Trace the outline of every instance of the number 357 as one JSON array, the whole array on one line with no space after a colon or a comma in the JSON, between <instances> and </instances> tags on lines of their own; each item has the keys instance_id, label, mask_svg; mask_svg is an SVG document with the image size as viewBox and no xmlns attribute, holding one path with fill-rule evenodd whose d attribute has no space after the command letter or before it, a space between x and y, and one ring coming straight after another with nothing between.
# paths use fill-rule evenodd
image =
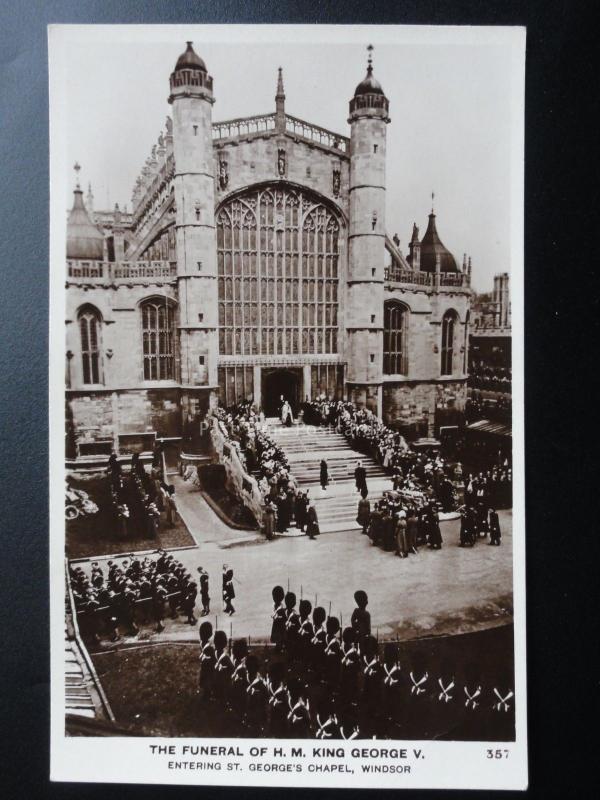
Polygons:
<instances>
[{"instance_id":1,"label":"number 357","mask_svg":"<svg viewBox=\"0 0 600 800\"><path fill-rule=\"evenodd\" d=\"M508 759L510 750L506 749L486 749L486 757L489 759Z\"/></svg>"}]
</instances>

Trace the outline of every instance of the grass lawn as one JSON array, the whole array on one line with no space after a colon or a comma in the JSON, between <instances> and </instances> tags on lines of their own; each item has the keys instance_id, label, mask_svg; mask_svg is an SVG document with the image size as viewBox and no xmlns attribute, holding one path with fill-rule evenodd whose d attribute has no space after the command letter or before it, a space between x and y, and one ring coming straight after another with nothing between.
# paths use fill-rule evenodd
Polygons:
<instances>
[{"instance_id":1,"label":"grass lawn","mask_svg":"<svg viewBox=\"0 0 600 800\"><path fill-rule=\"evenodd\" d=\"M180 518L173 528L166 527L163 514L160 522L158 539L147 538L144 530L139 536L123 539L118 533L113 514L108 480L103 476L92 476L69 476L69 485L76 489L85 490L100 509L95 515L78 517L74 520L66 521L66 554L69 559L89 557L115 553L126 553L162 547L166 549L183 546L195 546L195 541Z\"/></svg>"},{"instance_id":2,"label":"grass lawn","mask_svg":"<svg viewBox=\"0 0 600 800\"><path fill-rule=\"evenodd\" d=\"M227 722L216 703L203 703L198 692L199 662L199 645L162 644L98 652L92 656L100 681L106 693L119 727L139 736L195 737L243 735L240 730L227 728ZM400 662L405 673L409 672L415 655L423 657L430 674L437 682L438 666L449 660L454 665L458 698L456 708L463 707L461 682L465 667L471 659L477 662L483 686L489 691L494 679L501 673L513 687L513 626L508 625L470 634L409 641L400 645ZM264 665L274 651L261 647L252 650ZM480 730L476 738L494 740L493 731L487 736ZM471 738L465 735L445 736L441 732L439 738ZM410 738L410 731L406 731L406 738Z\"/></svg>"}]
</instances>

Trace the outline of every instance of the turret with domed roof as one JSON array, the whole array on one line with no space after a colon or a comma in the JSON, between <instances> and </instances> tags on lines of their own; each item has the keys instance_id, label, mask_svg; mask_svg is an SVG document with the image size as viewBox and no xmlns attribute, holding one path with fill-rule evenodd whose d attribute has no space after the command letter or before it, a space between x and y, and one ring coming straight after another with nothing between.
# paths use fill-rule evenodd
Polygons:
<instances>
[{"instance_id":1,"label":"turret with domed roof","mask_svg":"<svg viewBox=\"0 0 600 800\"><path fill-rule=\"evenodd\" d=\"M383 312L385 249L385 194L386 128L388 121L389 102L380 83L374 76L371 52L373 48L369 46L367 74L357 87L349 105L349 122L351 126L350 153L348 263L346 304L347 378L350 399L360 405L369 407L380 415L382 410Z\"/></svg>"},{"instance_id":2,"label":"turret with domed roof","mask_svg":"<svg viewBox=\"0 0 600 800\"><path fill-rule=\"evenodd\" d=\"M83 200L83 193L78 180L74 190L73 205L67 221L67 237L66 254L68 260L102 260L104 256L104 236L98 227L92 222ZM78 174L80 168L77 163L75 169Z\"/></svg>"}]
</instances>

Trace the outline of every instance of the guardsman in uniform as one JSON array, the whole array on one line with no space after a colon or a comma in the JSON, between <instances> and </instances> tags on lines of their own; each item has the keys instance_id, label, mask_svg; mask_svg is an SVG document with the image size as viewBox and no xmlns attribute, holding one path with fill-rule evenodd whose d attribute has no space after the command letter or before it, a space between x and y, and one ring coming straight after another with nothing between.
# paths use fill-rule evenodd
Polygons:
<instances>
[{"instance_id":1,"label":"guardsman in uniform","mask_svg":"<svg viewBox=\"0 0 600 800\"><path fill-rule=\"evenodd\" d=\"M434 726L432 726L432 734L437 738L446 738L458 720L457 716L459 710L457 701L458 693L456 682L454 665L446 659L441 664L439 677L433 687L435 700L434 719Z\"/></svg>"},{"instance_id":2,"label":"guardsman in uniform","mask_svg":"<svg viewBox=\"0 0 600 800\"><path fill-rule=\"evenodd\" d=\"M232 604L232 601L235 597L235 592L233 584L233 569L228 569L224 571L223 590L224 612L231 616L235 613L235 609Z\"/></svg>"},{"instance_id":3,"label":"guardsman in uniform","mask_svg":"<svg viewBox=\"0 0 600 800\"><path fill-rule=\"evenodd\" d=\"M407 717L406 738L421 739L429 738L430 716L432 693L435 689L429 675L424 656L418 651L412 655L408 686L409 692L407 696Z\"/></svg>"},{"instance_id":4,"label":"guardsman in uniform","mask_svg":"<svg viewBox=\"0 0 600 800\"><path fill-rule=\"evenodd\" d=\"M324 625L326 618L326 610L322 607L318 606L313 609L312 619L314 634L311 643L311 664L319 676L322 675L322 671L324 666L325 653L325 649L327 645L327 633Z\"/></svg>"},{"instance_id":5,"label":"guardsman in uniform","mask_svg":"<svg viewBox=\"0 0 600 800\"><path fill-rule=\"evenodd\" d=\"M328 617L326 623L327 639L324 653L325 659L325 673L327 682L332 689L337 689L339 683L340 671L340 665L342 657L342 650L339 637L340 627L339 620L335 617Z\"/></svg>"},{"instance_id":6,"label":"guardsman in uniform","mask_svg":"<svg viewBox=\"0 0 600 800\"><path fill-rule=\"evenodd\" d=\"M312 639L314 635L314 628L310 616L312 609L312 605L308 599L302 599L299 604L300 624L298 631L298 656L303 664L307 666L309 665L310 648Z\"/></svg>"},{"instance_id":7,"label":"guardsman in uniform","mask_svg":"<svg viewBox=\"0 0 600 800\"><path fill-rule=\"evenodd\" d=\"M285 644L286 650L291 657L295 658L297 654L298 633L300 625L300 619L295 607L296 605L296 595L292 592L288 592L285 596L284 600L286 612L285 631Z\"/></svg>"},{"instance_id":8,"label":"guardsman in uniform","mask_svg":"<svg viewBox=\"0 0 600 800\"><path fill-rule=\"evenodd\" d=\"M361 735L355 708L349 703L343 705L337 715L340 737L344 740L353 740L357 738Z\"/></svg>"},{"instance_id":9,"label":"guardsman in uniform","mask_svg":"<svg viewBox=\"0 0 600 800\"><path fill-rule=\"evenodd\" d=\"M271 636L270 640L275 646L276 651L281 651L285 639L286 611L283 602L285 594L283 587L277 585L272 589L273 606Z\"/></svg>"},{"instance_id":10,"label":"guardsman in uniform","mask_svg":"<svg viewBox=\"0 0 600 800\"><path fill-rule=\"evenodd\" d=\"M321 698L318 704L315 719L316 727L315 738L323 740L329 740L339 737L339 730L338 721L335 712L335 705L332 697L329 695Z\"/></svg>"},{"instance_id":11,"label":"guardsman in uniform","mask_svg":"<svg viewBox=\"0 0 600 800\"><path fill-rule=\"evenodd\" d=\"M221 630L217 630L214 634L213 640L215 653L214 680L214 684L215 698L224 706L229 693L230 683L230 679L234 669L232 661L227 651L228 638L225 632Z\"/></svg>"},{"instance_id":12,"label":"guardsman in uniform","mask_svg":"<svg viewBox=\"0 0 600 800\"><path fill-rule=\"evenodd\" d=\"M287 729L288 699L288 693L284 681L285 668L283 663L279 662L275 662L269 666L268 674L267 687L269 691L269 734L274 738L285 738Z\"/></svg>"},{"instance_id":13,"label":"guardsman in uniform","mask_svg":"<svg viewBox=\"0 0 600 800\"><path fill-rule=\"evenodd\" d=\"M264 680L260 674L258 659L253 655L248 655L246 659L247 683L246 723L247 735L253 738L257 738L261 736L264 730L266 719L266 712L268 700L268 690Z\"/></svg>"},{"instance_id":14,"label":"guardsman in uniform","mask_svg":"<svg viewBox=\"0 0 600 800\"><path fill-rule=\"evenodd\" d=\"M208 572L201 567L198 567L198 571L200 575L200 591L202 607L201 616L207 616L210 612L209 578Z\"/></svg>"},{"instance_id":15,"label":"guardsman in uniform","mask_svg":"<svg viewBox=\"0 0 600 800\"><path fill-rule=\"evenodd\" d=\"M485 737L482 729L485 725L485 720L487 709L484 708L484 693L479 666L474 662L468 662L465 666L462 690L459 694L459 701L462 707L462 711L460 725L461 739L479 741Z\"/></svg>"},{"instance_id":16,"label":"guardsman in uniform","mask_svg":"<svg viewBox=\"0 0 600 800\"><path fill-rule=\"evenodd\" d=\"M501 532L498 514L494 508L490 508L489 513L489 519L490 545L500 546L501 542Z\"/></svg>"},{"instance_id":17,"label":"guardsman in uniform","mask_svg":"<svg viewBox=\"0 0 600 800\"><path fill-rule=\"evenodd\" d=\"M121 612L121 619L123 623L127 628L127 636L136 636L139 630L135 622L135 604L138 596L132 581L127 581L127 584L122 593Z\"/></svg>"},{"instance_id":18,"label":"guardsman in uniform","mask_svg":"<svg viewBox=\"0 0 600 800\"><path fill-rule=\"evenodd\" d=\"M509 681L503 670L499 668L492 677L491 689L488 695L491 699L492 710L491 719L488 714L489 723L492 727L490 740L501 741L508 741L515 738L515 697Z\"/></svg>"},{"instance_id":19,"label":"guardsman in uniform","mask_svg":"<svg viewBox=\"0 0 600 800\"><path fill-rule=\"evenodd\" d=\"M360 653L361 652L362 644L365 638L371 634L371 619L370 614L367 610L368 601L368 597L366 592L362 590L357 590L353 596L357 606L354 610L351 617L351 625L355 632L355 640Z\"/></svg>"},{"instance_id":20,"label":"guardsman in uniform","mask_svg":"<svg viewBox=\"0 0 600 800\"><path fill-rule=\"evenodd\" d=\"M91 563L91 580L94 584L94 579L99 576L104 580L103 572L99 565L97 561Z\"/></svg>"},{"instance_id":21,"label":"guardsman in uniform","mask_svg":"<svg viewBox=\"0 0 600 800\"><path fill-rule=\"evenodd\" d=\"M238 639L233 642L232 649L232 664L233 668L230 679L229 704L233 715L235 728L234 735L240 735L241 729L245 715L246 705L247 672L246 667L247 647L247 643L245 639Z\"/></svg>"},{"instance_id":22,"label":"guardsman in uniform","mask_svg":"<svg viewBox=\"0 0 600 800\"><path fill-rule=\"evenodd\" d=\"M363 677L363 687L361 701L361 713L362 719L361 728L367 737L377 736L379 732L381 708L382 667L378 655L378 645L374 636L370 635L363 640L361 658Z\"/></svg>"},{"instance_id":23,"label":"guardsman in uniform","mask_svg":"<svg viewBox=\"0 0 600 800\"><path fill-rule=\"evenodd\" d=\"M357 698L358 686L358 677L361 666L360 663L360 655L356 646L356 631L351 627L345 627L342 633L341 663L340 690L343 702L355 702Z\"/></svg>"},{"instance_id":24,"label":"guardsman in uniform","mask_svg":"<svg viewBox=\"0 0 600 800\"><path fill-rule=\"evenodd\" d=\"M400 739L401 723L401 692L403 687L401 667L398 661L398 648L396 643L387 642L384 647L383 660L383 694L388 726L387 735L392 739Z\"/></svg>"},{"instance_id":25,"label":"guardsman in uniform","mask_svg":"<svg viewBox=\"0 0 600 800\"><path fill-rule=\"evenodd\" d=\"M293 678L288 683L288 708L289 710L287 716L289 738L307 738L310 734L310 728L311 722L309 704L305 686L302 680L298 678Z\"/></svg>"},{"instance_id":26,"label":"guardsman in uniform","mask_svg":"<svg viewBox=\"0 0 600 800\"><path fill-rule=\"evenodd\" d=\"M207 700L212 697L214 681L214 673L216 660L215 649L211 641L213 630L211 623L205 620L199 627L200 649L200 674L199 685L203 700Z\"/></svg>"},{"instance_id":27,"label":"guardsman in uniform","mask_svg":"<svg viewBox=\"0 0 600 800\"><path fill-rule=\"evenodd\" d=\"M156 552L158 553L158 557L156 561L156 566L157 572L161 573L166 573L168 570L167 558L168 558L166 551L163 549L158 549Z\"/></svg>"}]
</instances>

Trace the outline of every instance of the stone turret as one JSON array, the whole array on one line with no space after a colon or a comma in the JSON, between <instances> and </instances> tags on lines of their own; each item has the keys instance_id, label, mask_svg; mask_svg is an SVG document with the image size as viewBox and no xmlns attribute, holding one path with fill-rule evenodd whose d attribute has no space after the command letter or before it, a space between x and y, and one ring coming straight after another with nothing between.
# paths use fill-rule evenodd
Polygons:
<instances>
[{"instance_id":1,"label":"stone turret","mask_svg":"<svg viewBox=\"0 0 600 800\"><path fill-rule=\"evenodd\" d=\"M347 385L349 398L381 414L382 402L383 328L383 293L385 257L385 194L386 128L388 121L389 102L380 84L374 76L371 53L372 49L370 45L366 77L358 85L349 105L349 122L351 126L349 204L349 250L346 307L346 331ZM368 292L369 303L364 302Z\"/></svg>"}]
</instances>

